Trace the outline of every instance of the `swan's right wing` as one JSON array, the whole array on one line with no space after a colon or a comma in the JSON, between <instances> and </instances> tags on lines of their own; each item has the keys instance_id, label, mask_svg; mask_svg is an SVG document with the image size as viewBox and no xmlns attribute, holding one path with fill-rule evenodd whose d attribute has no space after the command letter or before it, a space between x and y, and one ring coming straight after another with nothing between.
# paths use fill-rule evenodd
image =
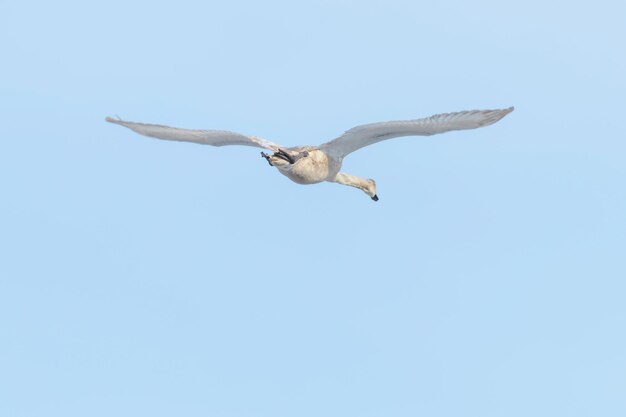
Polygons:
<instances>
[{"instance_id":1,"label":"swan's right wing","mask_svg":"<svg viewBox=\"0 0 626 417\"><path fill-rule=\"evenodd\" d=\"M455 130L473 129L493 124L515 109L511 107L506 109L492 110L476 110L442 114L438 114L430 117L415 120L395 121L368 124L355 127L347 131L341 136L320 146L320 148L337 157L342 158L348 154L366 146L388 139L404 136L428 136Z\"/></svg>"},{"instance_id":2,"label":"swan's right wing","mask_svg":"<svg viewBox=\"0 0 626 417\"><path fill-rule=\"evenodd\" d=\"M253 136L248 136L230 131L212 130L203 130L183 129L161 125L132 122L107 117L105 121L126 127L142 135L155 138L167 140L191 142L216 146L238 145L259 147L274 151L278 151L280 146L264 139Z\"/></svg>"}]
</instances>

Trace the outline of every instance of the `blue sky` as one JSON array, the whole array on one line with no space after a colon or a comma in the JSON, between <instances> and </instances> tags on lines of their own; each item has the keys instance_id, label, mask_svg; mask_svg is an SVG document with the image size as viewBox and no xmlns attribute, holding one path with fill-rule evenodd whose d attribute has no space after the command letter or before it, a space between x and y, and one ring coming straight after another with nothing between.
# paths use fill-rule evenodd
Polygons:
<instances>
[{"instance_id":1,"label":"blue sky","mask_svg":"<svg viewBox=\"0 0 626 417\"><path fill-rule=\"evenodd\" d=\"M3 128L0 158L0 415L7 416L417 416L622 416L626 414L626 283L626 189L624 99L626 95L625 6L623 2L419 2L407 1L229 2L0 1L0 118ZM322 143L356 124L423 117L442 112L513 106L517 110L492 127L425 138L399 138L360 150L345 161L343 171L377 180L380 202L374 203L360 191L335 184L297 186L270 168L253 147L216 148L152 140L104 122L106 116L192 128L229 129L289 145Z\"/></svg>"}]
</instances>

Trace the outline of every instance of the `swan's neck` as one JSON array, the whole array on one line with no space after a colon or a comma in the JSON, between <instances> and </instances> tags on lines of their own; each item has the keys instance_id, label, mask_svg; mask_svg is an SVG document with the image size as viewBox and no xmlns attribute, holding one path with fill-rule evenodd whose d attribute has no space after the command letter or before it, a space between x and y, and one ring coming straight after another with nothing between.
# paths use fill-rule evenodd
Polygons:
<instances>
[{"instance_id":1,"label":"swan's neck","mask_svg":"<svg viewBox=\"0 0 626 417\"><path fill-rule=\"evenodd\" d=\"M370 179L365 179L348 174L340 172L336 176L333 181L341 184L351 186L360 189L370 196L372 199L377 200L376 191L376 184L374 180Z\"/></svg>"}]
</instances>

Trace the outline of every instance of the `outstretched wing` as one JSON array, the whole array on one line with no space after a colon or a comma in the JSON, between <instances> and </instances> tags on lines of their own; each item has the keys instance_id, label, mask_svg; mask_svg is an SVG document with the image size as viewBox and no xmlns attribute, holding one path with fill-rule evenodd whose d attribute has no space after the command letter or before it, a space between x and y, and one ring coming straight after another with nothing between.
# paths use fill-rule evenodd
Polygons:
<instances>
[{"instance_id":1,"label":"outstretched wing","mask_svg":"<svg viewBox=\"0 0 626 417\"><path fill-rule=\"evenodd\" d=\"M492 110L476 110L434 115L430 117L416 120L394 121L368 124L355 127L347 131L341 136L320 146L320 148L336 157L342 158L348 154L366 146L388 139L404 136L427 136L454 130L472 129L493 124L515 109L511 107L506 109Z\"/></svg>"},{"instance_id":2,"label":"outstretched wing","mask_svg":"<svg viewBox=\"0 0 626 417\"><path fill-rule=\"evenodd\" d=\"M212 130L203 130L183 129L161 125L130 122L107 117L106 121L126 127L142 135L167 140L191 142L215 146L239 145L248 146L253 146L278 151L279 145L255 136L248 136L230 131Z\"/></svg>"}]
</instances>

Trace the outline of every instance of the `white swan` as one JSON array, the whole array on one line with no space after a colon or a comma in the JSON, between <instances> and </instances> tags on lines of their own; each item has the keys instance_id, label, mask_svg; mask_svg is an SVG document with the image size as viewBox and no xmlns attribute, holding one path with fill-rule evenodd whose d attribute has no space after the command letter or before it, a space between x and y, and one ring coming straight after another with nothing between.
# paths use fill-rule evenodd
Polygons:
<instances>
[{"instance_id":1,"label":"white swan","mask_svg":"<svg viewBox=\"0 0 626 417\"><path fill-rule=\"evenodd\" d=\"M333 140L318 146L283 147L269 141L253 136L248 136L229 131L213 130L199 130L183 129L159 125L130 122L107 117L106 121L124 126L140 134L151 137L168 140L192 142L217 146L236 145L255 146L273 151L273 155L260 154L281 173L299 184L312 184L324 181L334 182L359 188L377 202L376 184L374 180L361 178L340 172L343 158L352 152L380 141L403 136L427 136L454 130L472 129L493 124L515 109L511 107L506 109L465 111L435 115L427 118L403 121L394 121L368 124L355 127Z\"/></svg>"}]
</instances>

